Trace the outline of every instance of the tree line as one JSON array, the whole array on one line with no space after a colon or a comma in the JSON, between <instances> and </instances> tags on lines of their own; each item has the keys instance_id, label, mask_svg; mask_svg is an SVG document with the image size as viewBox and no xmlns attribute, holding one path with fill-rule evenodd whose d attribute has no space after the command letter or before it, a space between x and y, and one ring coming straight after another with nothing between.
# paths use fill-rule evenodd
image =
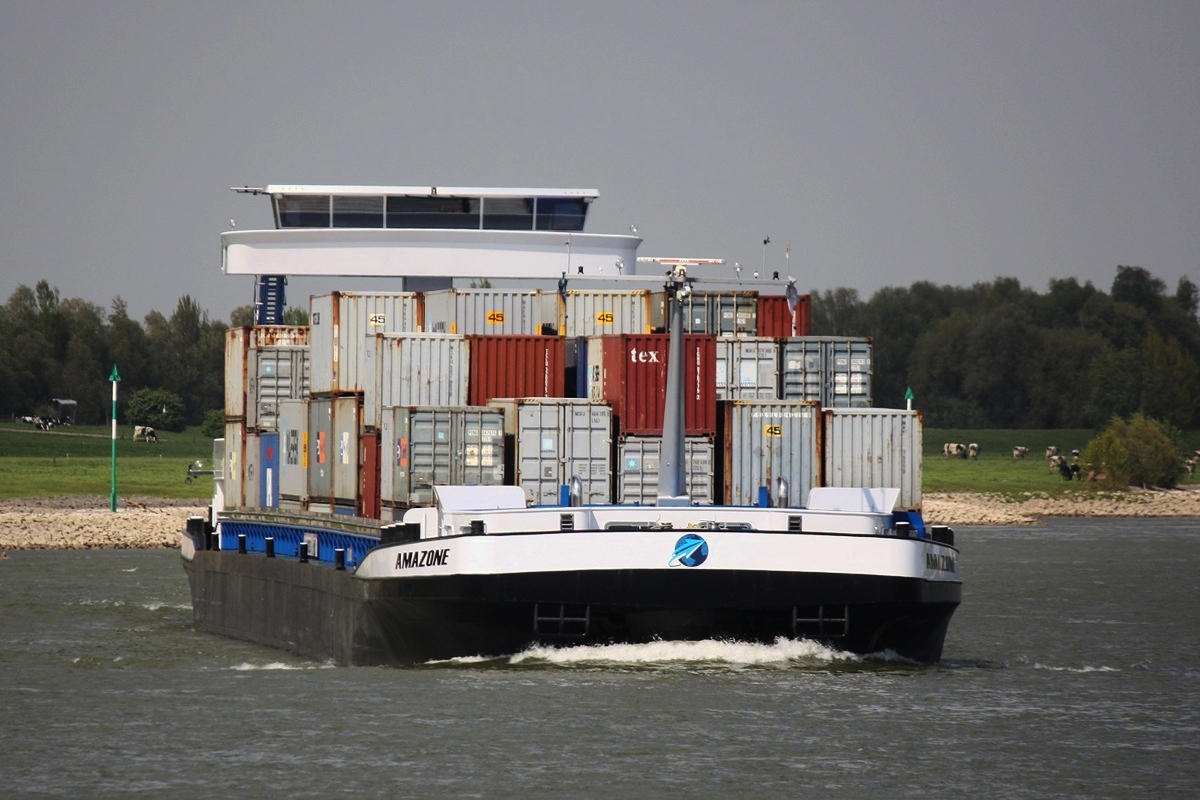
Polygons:
<instances>
[{"instance_id":1,"label":"tree line","mask_svg":"<svg viewBox=\"0 0 1200 800\"><path fill-rule=\"evenodd\" d=\"M812 326L814 334L873 337L873 400L878 407L903 407L906 389L911 388L928 428L1097 428L1115 417L1127 418L1138 412L1182 430L1200 426L1200 324L1196 321L1200 293L1195 283L1183 276L1172 294L1163 281L1139 266L1118 266L1109 293L1073 278L1051 280L1045 294L1022 286L1016 278L1002 278L962 288L919 282L908 288L883 288L864 302L855 290L842 288L813 293Z\"/></svg>"},{"instance_id":2,"label":"tree line","mask_svg":"<svg viewBox=\"0 0 1200 800\"><path fill-rule=\"evenodd\" d=\"M813 334L873 337L873 401L880 407L903 407L910 386L928 427L973 428L1092 428L1139 413L1181 429L1200 427L1200 292L1191 280L1182 277L1173 293L1144 268L1119 265L1109 293L1074 278L1052 280L1044 294L1023 286L1013 277L961 287L939 286L926 282L881 289L866 301L848 287L812 292ZM45 414L53 397L75 399L79 424L106 424L111 406L109 376L114 363L120 370L122 398L144 389L171 394L170 417L200 425L207 412L223 409L225 329L252 323L253 308L245 305L232 312L229 325L209 317L188 294L181 297L170 317L153 310L140 322L130 317L124 300L115 297L109 311L80 299L61 299L58 289L41 280L34 288L20 286L0 309L0 415ZM284 320L289 324L308 324L305 311L289 307Z\"/></svg>"},{"instance_id":3,"label":"tree line","mask_svg":"<svg viewBox=\"0 0 1200 800\"><path fill-rule=\"evenodd\" d=\"M33 288L19 286L0 309L0 414L7 416L46 415L53 397L76 400L76 422L82 424L107 424L111 410L111 371L116 364L120 376L119 393L124 408L135 395L164 405L163 417L189 424L200 424L208 411L224 409L224 362L225 332L229 325L211 318L189 294L180 298L170 316L152 310L141 322L129 316L127 305L118 295L107 312L98 305L76 298L62 299L59 290L42 280ZM230 325L251 324L253 306L242 306L231 314ZM307 324L307 314L297 309L287 309L288 324ZM141 422L126 419L125 412L118 411L121 422Z\"/></svg>"}]
</instances>

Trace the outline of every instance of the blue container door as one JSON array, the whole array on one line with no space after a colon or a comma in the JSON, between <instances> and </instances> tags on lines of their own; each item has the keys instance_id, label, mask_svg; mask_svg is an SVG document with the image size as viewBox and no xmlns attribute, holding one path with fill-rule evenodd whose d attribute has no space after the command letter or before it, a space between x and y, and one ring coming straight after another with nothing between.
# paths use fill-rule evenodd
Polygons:
<instances>
[{"instance_id":1,"label":"blue container door","mask_svg":"<svg viewBox=\"0 0 1200 800\"><path fill-rule=\"evenodd\" d=\"M279 432L264 432L259 435L260 453L259 479L260 501L262 508L279 508Z\"/></svg>"}]
</instances>

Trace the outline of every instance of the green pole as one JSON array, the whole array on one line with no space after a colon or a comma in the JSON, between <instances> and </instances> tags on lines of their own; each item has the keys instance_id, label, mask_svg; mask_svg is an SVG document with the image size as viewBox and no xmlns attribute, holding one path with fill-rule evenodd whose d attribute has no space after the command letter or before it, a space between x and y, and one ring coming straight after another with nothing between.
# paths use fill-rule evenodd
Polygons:
<instances>
[{"instance_id":1,"label":"green pole","mask_svg":"<svg viewBox=\"0 0 1200 800\"><path fill-rule=\"evenodd\" d=\"M112 383L112 412L111 475L110 511L115 512L117 508L117 486L116 481L118 425L117 420L117 403L118 389L117 384L121 380L115 363L109 379Z\"/></svg>"}]
</instances>

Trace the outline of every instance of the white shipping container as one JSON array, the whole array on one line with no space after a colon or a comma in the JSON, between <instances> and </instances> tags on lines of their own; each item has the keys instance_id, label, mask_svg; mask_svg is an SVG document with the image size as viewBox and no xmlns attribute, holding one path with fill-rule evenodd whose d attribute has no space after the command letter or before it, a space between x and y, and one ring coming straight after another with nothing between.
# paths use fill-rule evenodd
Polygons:
<instances>
[{"instance_id":1,"label":"white shipping container","mask_svg":"<svg viewBox=\"0 0 1200 800\"><path fill-rule=\"evenodd\" d=\"M810 488L821 485L821 448L822 418L819 403L800 401L732 401L724 404L721 429L723 442L723 499L727 505L757 506L760 487L767 487L772 507L782 504L778 493L778 479L783 478L787 484L786 507L801 507L806 504Z\"/></svg>"},{"instance_id":2,"label":"white shipping container","mask_svg":"<svg viewBox=\"0 0 1200 800\"><path fill-rule=\"evenodd\" d=\"M615 334L643 334L651 332L651 305L654 293L648 290L633 291L569 290L565 294L554 293L557 303L558 332L568 337L585 337Z\"/></svg>"},{"instance_id":3,"label":"white shipping container","mask_svg":"<svg viewBox=\"0 0 1200 800\"><path fill-rule=\"evenodd\" d=\"M225 509L236 509L245 507L244 471L246 447L246 432L244 423L240 421L226 421L225 426L223 467L222 468Z\"/></svg>"},{"instance_id":4,"label":"white shipping container","mask_svg":"<svg viewBox=\"0 0 1200 800\"><path fill-rule=\"evenodd\" d=\"M358 507L360 498L359 472L360 458L359 436L361 407L358 395L331 398L314 398L309 400L309 457L308 484L310 499L310 509L317 510L316 505L322 505L331 512L335 506Z\"/></svg>"},{"instance_id":5,"label":"white shipping container","mask_svg":"<svg viewBox=\"0 0 1200 800\"><path fill-rule=\"evenodd\" d=\"M277 401L282 398L307 396L309 384L308 359L309 328L305 326L256 326L229 328L226 333L224 370L225 390L225 417L230 418L247 418L249 428L268 427L273 423Z\"/></svg>"},{"instance_id":6,"label":"white shipping container","mask_svg":"<svg viewBox=\"0 0 1200 800\"><path fill-rule=\"evenodd\" d=\"M624 436L619 441L616 480L617 503L651 505L657 501L662 436ZM714 443L709 437L685 436L685 482L692 504L709 505L714 503Z\"/></svg>"},{"instance_id":7,"label":"white shipping container","mask_svg":"<svg viewBox=\"0 0 1200 800\"><path fill-rule=\"evenodd\" d=\"M314 296L310 299L311 361L311 392L320 394L361 391L364 374L363 362L367 337L383 333L409 333L422 331L418 294L411 292L387 293L332 293Z\"/></svg>"},{"instance_id":8,"label":"white shipping container","mask_svg":"<svg viewBox=\"0 0 1200 800\"><path fill-rule=\"evenodd\" d=\"M776 339L764 337L733 338L721 336L716 343L716 386L718 399L739 400L773 400L779 397L779 344Z\"/></svg>"},{"instance_id":9,"label":"white shipping container","mask_svg":"<svg viewBox=\"0 0 1200 800\"><path fill-rule=\"evenodd\" d=\"M610 405L579 399L544 398L492 399L488 405L503 410L506 434L511 438L509 455L512 463L511 483L525 489L527 502L533 505L558 505L561 488L575 475L582 481L582 503L587 504L606 504L612 501L612 414Z\"/></svg>"},{"instance_id":10,"label":"white shipping container","mask_svg":"<svg viewBox=\"0 0 1200 800\"><path fill-rule=\"evenodd\" d=\"M378 430L381 425L383 409L389 407L432 406L459 407L467 405L470 368L469 343L464 336L447 334L411 333L407 334L382 334L370 337L366 344L364 395L364 425Z\"/></svg>"},{"instance_id":11,"label":"white shipping container","mask_svg":"<svg viewBox=\"0 0 1200 800\"><path fill-rule=\"evenodd\" d=\"M307 479L309 448L309 436L308 427L309 419L308 402L304 400L286 400L281 402L278 425L280 453L279 463L280 469L279 487L281 508L291 508L297 510L308 502Z\"/></svg>"},{"instance_id":12,"label":"white shipping container","mask_svg":"<svg viewBox=\"0 0 1200 800\"><path fill-rule=\"evenodd\" d=\"M485 289L447 289L424 293L425 330L429 332L469 335L474 334L504 334L541 335L543 323L555 324L555 319L545 319L543 298L538 290L527 291Z\"/></svg>"},{"instance_id":13,"label":"white shipping container","mask_svg":"<svg viewBox=\"0 0 1200 800\"><path fill-rule=\"evenodd\" d=\"M922 504L922 464L923 420L921 412L892 409L825 409L824 414L824 485L834 487L893 488L900 489L896 509L920 509Z\"/></svg>"}]
</instances>

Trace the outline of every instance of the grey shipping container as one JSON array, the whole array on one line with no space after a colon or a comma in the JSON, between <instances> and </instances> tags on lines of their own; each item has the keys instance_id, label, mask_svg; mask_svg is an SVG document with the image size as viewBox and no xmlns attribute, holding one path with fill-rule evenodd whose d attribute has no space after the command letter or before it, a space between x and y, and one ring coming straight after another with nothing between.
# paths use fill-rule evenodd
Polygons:
<instances>
[{"instance_id":1,"label":"grey shipping container","mask_svg":"<svg viewBox=\"0 0 1200 800\"><path fill-rule=\"evenodd\" d=\"M308 400L286 400L281 402L278 426L280 441L280 476L279 481L280 505L282 509L301 510L308 501L307 482L309 447L309 419Z\"/></svg>"},{"instance_id":2,"label":"grey shipping container","mask_svg":"<svg viewBox=\"0 0 1200 800\"><path fill-rule=\"evenodd\" d=\"M922 464L923 420L921 412L892 409L825 409L824 414L824 485L834 487L893 488L900 489L896 509L920 509L922 504Z\"/></svg>"},{"instance_id":3,"label":"grey shipping container","mask_svg":"<svg viewBox=\"0 0 1200 800\"><path fill-rule=\"evenodd\" d=\"M696 291L683 301L684 332L722 336L756 336L758 328L758 291ZM661 292L656 295L654 326L663 330L667 329L666 294Z\"/></svg>"},{"instance_id":4,"label":"grey shipping container","mask_svg":"<svg viewBox=\"0 0 1200 800\"><path fill-rule=\"evenodd\" d=\"M225 417L231 419L244 418L249 429L273 429L279 399L302 398L308 395L310 379L308 357L309 328L305 326L256 326L231 328L226 332L224 375L225 381Z\"/></svg>"},{"instance_id":5,"label":"grey shipping container","mask_svg":"<svg viewBox=\"0 0 1200 800\"><path fill-rule=\"evenodd\" d=\"M871 339L859 337L812 336L808 337L793 337L783 340L781 357L782 399L819 401L824 408L866 408L872 405L871 382Z\"/></svg>"},{"instance_id":6,"label":"grey shipping container","mask_svg":"<svg viewBox=\"0 0 1200 800\"><path fill-rule=\"evenodd\" d=\"M259 434L248 429L245 434L245 442L243 454L242 487L242 506L248 508L258 508L263 506L263 500L261 496L261 452Z\"/></svg>"},{"instance_id":7,"label":"grey shipping container","mask_svg":"<svg viewBox=\"0 0 1200 800\"><path fill-rule=\"evenodd\" d=\"M569 290L564 294L554 293L557 303L558 332L568 337L583 337L616 334L642 334L651 332L653 311L650 307L656 294L648 290L631 291Z\"/></svg>"},{"instance_id":8,"label":"grey shipping container","mask_svg":"<svg viewBox=\"0 0 1200 800\"><path fill-rule=\"evenodd\" d=\"M540 335L544 323L555 324L555 320L546 318L543 299L539 290L528 291L482 289L447 289L424 293L425 330L432 333L473 334L509 334Z\"/></svg>"},{"instance_id":9,"label":"grey shipping container","mask_svg":"<svg viewBox=\"0 0 1200 800\"><path fill-rule=\"evenodd\" d=\"M767 488L772 506L799 507L805 505L810 488L821 485L821 454L822 418L819 403L799 401L742 401L724 402L722 412L722 501L729 505L757 505L761 486ZM783 478L787 484L787 501L782 504L778 492L778 478Z\"/></svg>"},{"instance_id":10,"label":"grey shipping container","mask_svg":"<svg viewBox=\"0 0 1200 800\"><path fill-rule=\"evenodd\" d=\"M311 392L321 394L362 391L364 378L365 338L376 334L420 332L421 328L419 297L416 293L348 293L335 292L310 298L311 362Z\"/></svg>"},{"instance_id":11,"label":"grey shipping container","mask_svg":"<svg viewBox=\"0 0 1200 800\"><path fill-rule=\"evenodd\" d=\"M504 410L511 471L508 481L525 489L527 501L534 505L557 505L560 501L560 487L567 484L574 475L582 480L582 503L587 504L603 504L612 502L612 411L608 404L579 399L539 398L491 399L489 406Z\"/></svg>"},{"instance_id":12,"label":"grey shipping container","mask_svg":"<svg viewBox=\"0 0 1200 800\"><path fill-rule=\"evenodd\" d=\"M401 518L403 510L411 506L432 504L434 485L502 485L504 480L505 442L503 410L480 407L443 408L417 407L388 407L383 410L381 433L381 469L380 474L381 516L384 520Z\"/></svg>"},{"instance_id":13,"label":"grey shipping container","mask_svg":"<svg viewBox=\"0 0 1200 800\"><path fill-rule=\"evenodd\" d=\"M661 436L624 436L619 440L617 470L615 478L617 503L652 505L657 499L661 445ZM691 436L685 438L685 479L688 493L693 504L708 505L714 503L714 443L710 437Z\"/></svg>"},{"instance_id":14,"label":"grey shipping container","mask_svg":"<svg viewBox=\"0 0 1200 800\"><path fill-rule=\"evenodd\" d=\"M369 337L365 343L364 425L377 429L381 426L383 408L391 406L434 406L459 407L466 406L470 365L469 344L463 335L410 333L406 334L382 334Z\"/></svg>"},{"instance_id":15,"label":"grey shipping container","mask_svg":"<svg viewBox=\"0 0 1200 800\"><path fill-rule=\"evenodd\" d=\"M359 471L359 418L361 409L359 396L343 396L332 398L314 398L309 400L309 466L308 470L309 506L311 510L332 511L334 506L358 507L360 498Z\"/></svg>"},{"instance_id":16,"label":"grey shipping container","mask_svg":"<svg viewBox=\"0 0 1200 800\"><path fill-rule=\"evenodd\" d=\"M779 344L776 339L761 337L734 338L722 337L716 341L716 390L718 399L741 400L773 400L779 398Z\"/></svg>"}]
</instances>

